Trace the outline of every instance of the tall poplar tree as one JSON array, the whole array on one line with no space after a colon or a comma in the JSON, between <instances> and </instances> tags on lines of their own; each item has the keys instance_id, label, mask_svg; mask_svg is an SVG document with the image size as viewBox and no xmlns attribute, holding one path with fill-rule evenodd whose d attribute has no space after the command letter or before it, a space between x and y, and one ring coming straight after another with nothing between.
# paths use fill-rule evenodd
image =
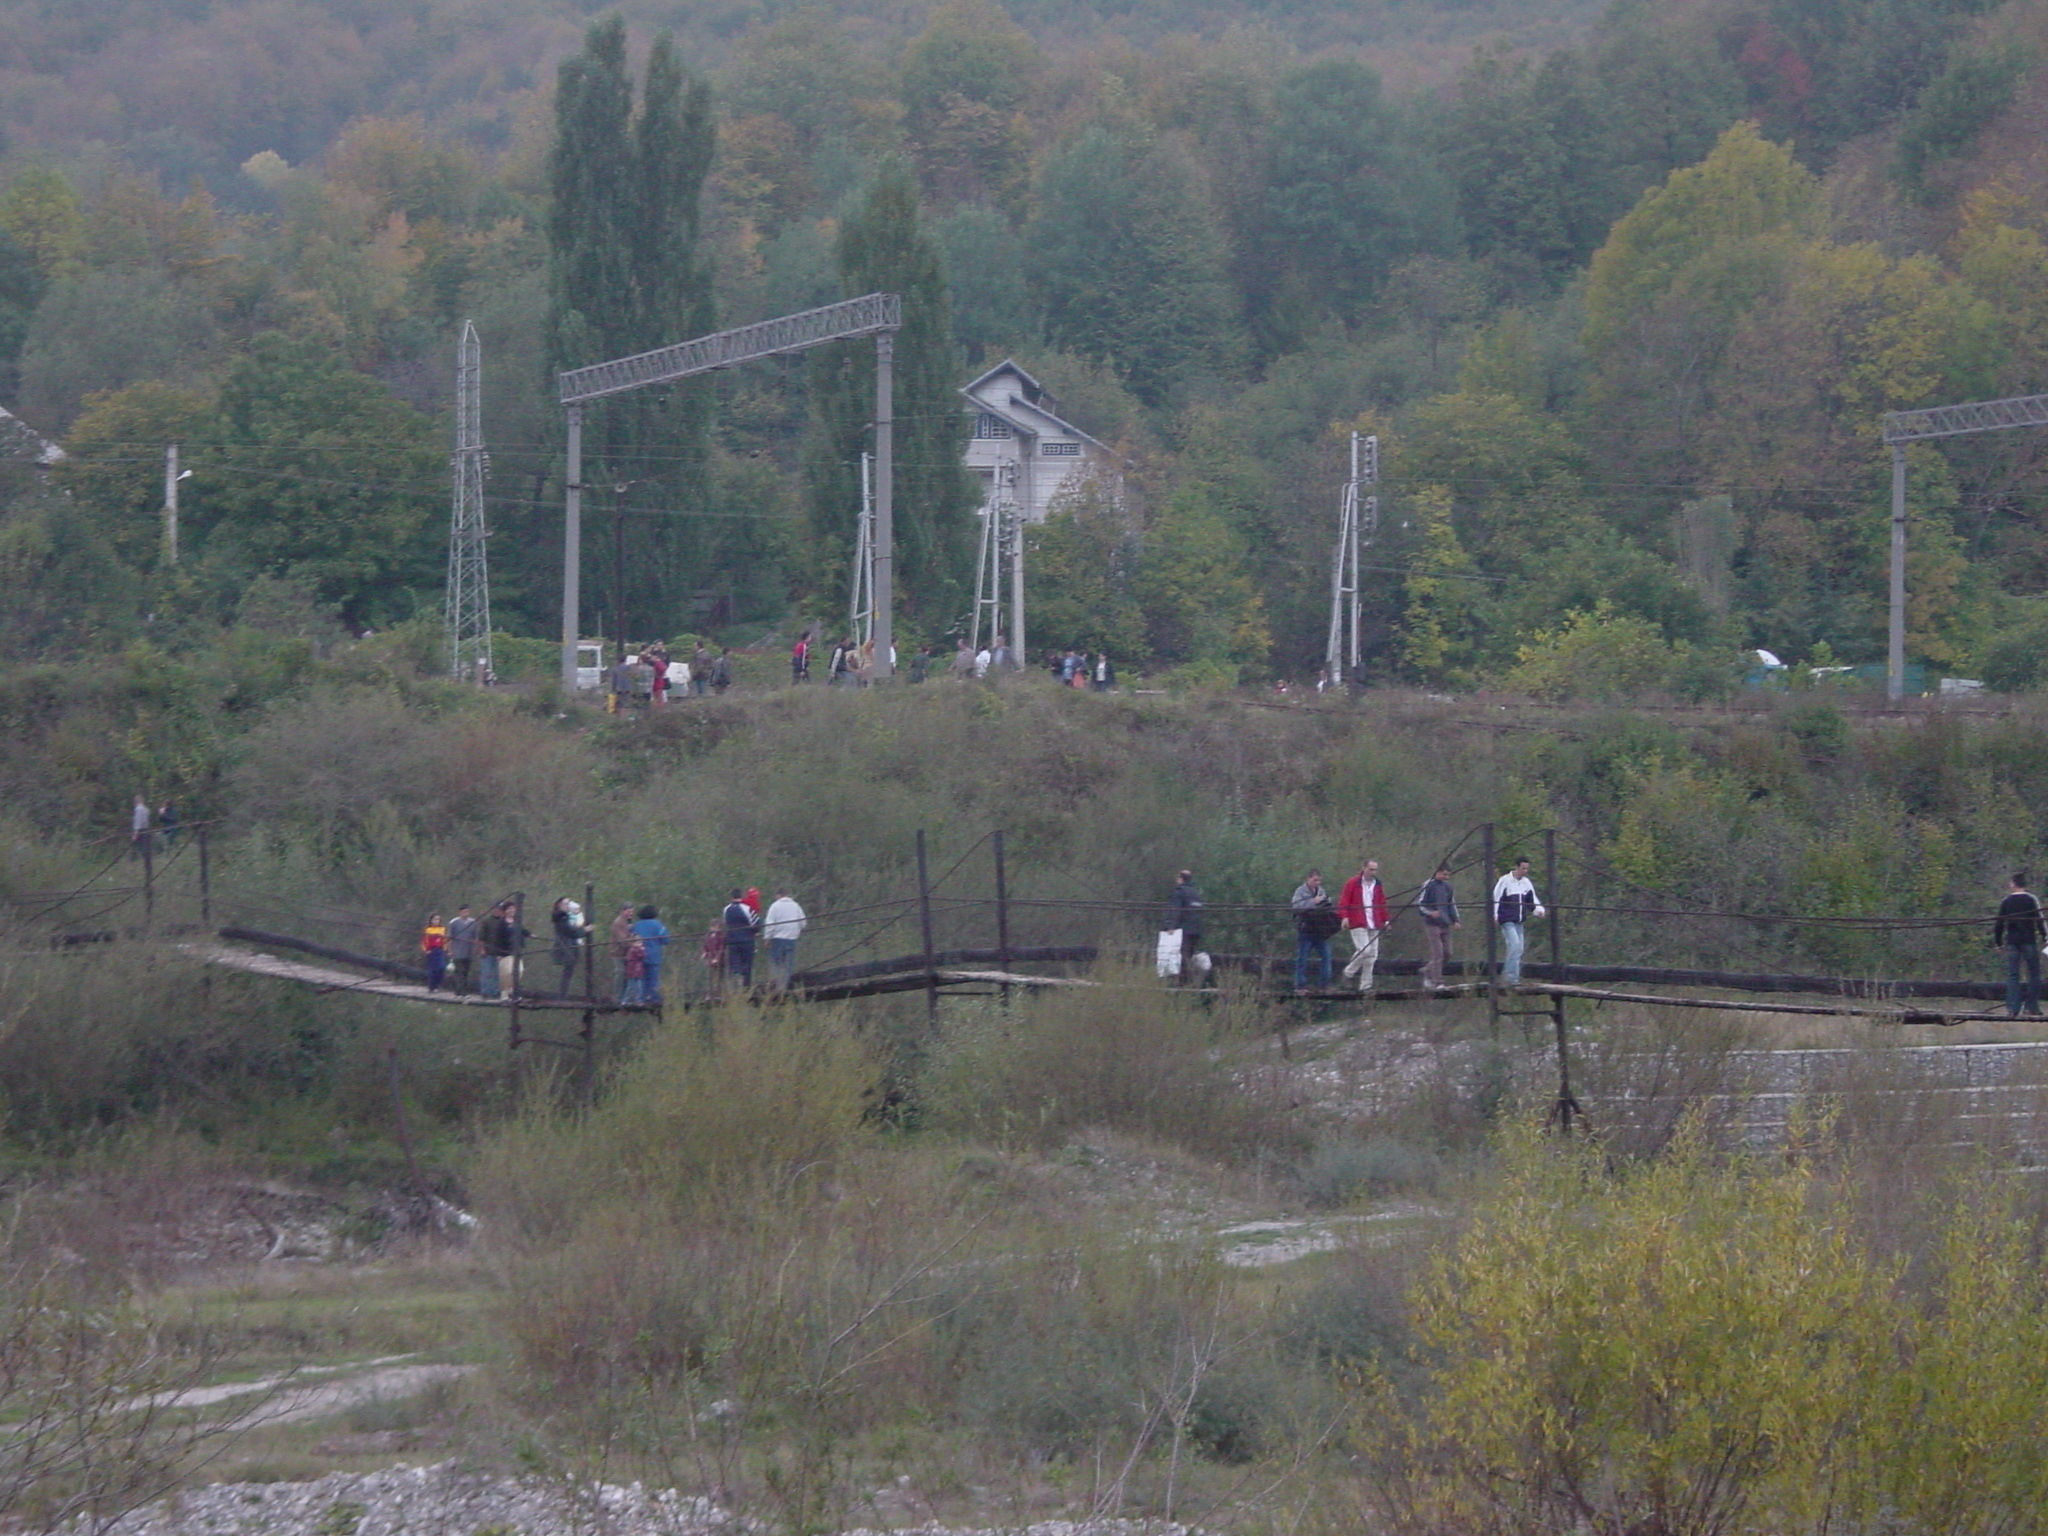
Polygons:
<instances>
[{"instance_id":1,"label":"tall poplar tree","mask_svg":"<svg viewBox=\"0 0 2048 1536\"><path fill-rule=\"evenodd\" d=\"M698 251L702 186L713 155L709 87L684 71L665 35L652 46L636 111L623 20L613 16L590 27L583 50L560 67L551 161L549 373L645 351L710 331L714 326L709 269ZM596 619L641 638L670 634L683 626L688 593L713 581L715 547L704 520L712 397L707 379L617 397L585 407L584 470ZM623 520L623 574L615 573L615 518Z\"/></svg>"},{"instance_id":2,"label":"tall poplar tree","mask_svg":"<svg viewBox=\"0 0 2048 1536\"><path fill-rule=\"evenodd\" d=\"M846 296L892 291L902 296L903 322L894 344L894 482L895 588L906 635L937 635L965 619L971 600L977 494L962 461L969 424L958 389L962 381L945 274L936 244L921 221L916 180L901 160L891 157L883 166L839 234L837 260ZM863 340L818 350L812 368L813 427L806 455L806 486L821 588L844 600L850 580L860 494L859 455L873 450L874 344Z\"/></svg>"}]
</instances>

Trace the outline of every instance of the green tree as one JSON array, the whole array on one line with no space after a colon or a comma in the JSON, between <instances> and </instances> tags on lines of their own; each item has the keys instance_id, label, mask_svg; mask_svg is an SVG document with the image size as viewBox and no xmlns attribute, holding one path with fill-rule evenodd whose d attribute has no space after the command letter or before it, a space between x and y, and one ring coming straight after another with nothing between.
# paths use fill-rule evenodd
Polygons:
<instances>
[{"instance_id":1,"label":"green tree","mask_svg":"<svg viewBox=\"0 0 2048 1536\"><path fill-rule=\"evenodd\" d=\"M1016 349L1029 344L1042 328L1028 285L1026 253L1008 219L992 208L964 205L934 223L934 235L941 248L952 295L955 330L971 364L980 362L996 349Z\"/></svg>"},{"instance_id":2,"label":"green tree","mask_svg":"<svg viewBox=\"0 0 2048 1536\"><path fill-rule=\"evenodd\" d=\"M219 339L209 296L157 270L88 271L54 283L28 327L19 360L22 408L27 417L42 430L59 434L69 426L88 393L122 388L144 380L189 377L207 365Z\"/></svg>"},{"instance_id":3,"label":"green tree","mask_svg":"<svg viewBox=\"0 0 2048 1536\"><path fill-rule=\"evenodd\" d=\"M152 381L91 398L63 441L67 457L57 465L52 475L110 547L128 565L143 572L157 567L161 558L164 491L162 444L204 445L216 423L214 401L209 393Z\"/></svg>"},{"instance_id":4,"label":"green tree","mask_svg":"<svg viewBox=\"0 0 2048 1536\"><path fill-rule=\"evenodd\" d=\"M416 598L436 590L442 574L447 490L446 449L434 424L373 380L342 367L322 343L271 334L260 337L229 373L221 388L213 447L193 455L194 474L181 512L199 557L226 571L273 576L306 584L349 620L381 626L412 615Z\"/></svg>"},{"instance_id":5,"label":"green tree","mask_svg":"<svg viewBox=\"0 0 2048 1536\"><path fill-rule=\"evenodd\" d=\"M1091 126L1053 155L1039 181L1039 212L1025 239L1035 256L1034 275L1051 342L1078 355L1108 362L1140 400L1159 407L1202 380L1233 373L1242 348L1237 314L1226 276L1224 245L1205 190L1185 156L1139 125Z\"/></svg>"},{"instance_id":6,"label":"green tree","mask_svg":"<svg viewBox=\"0 0 2048 1536\"><path fill-rule=\"evenodd\" d=\"M77 192L61 173L48 167L30 167L17 174L0 197L0 229L30 254L46 281L73 270L85 244L84 212Z\"/></svg>"},{"instance_id":7,"label":"green tree","mask_svg":"<svg viewBox=\"0 0 2048 1536\"><path fill-rule=\"evenodd\" d=\"M1142 660L1145 656L1146 622L1136 591L1141 552L1140 535L1134 519L1113 483L1091 476L1063 490L1044 521L1026 530L1026 564L1031 585L1028 614L1030 632L1040 650L1071 646L1107 651L1114 657Z\"/></svg>"},{"instance_id":8,"label":"green tree","mask_svg":"<svg viewBox=\"0 0 2048 1536\"><path fill-rule=\"evenodd\" d=\"M975 492L962 461L969 424L958 394L960 375L947 282L935 243L921 221L916 181L900 158L889 158L840 232L836 257L847 296L880 291L901 294L904 321L894 340L894 482L895 588L902 613L922 632L942 632L965 616L972 577ZM809 509L819 584L842 595L850 573L859 503L859 456L873 447L874 389L873 343L859 342L818 349L811 368L814 423L805 455Z\"/></svg>"},{"instance_id":9,"label":"green tree","mask_svg":"<svg viewBox=\"0 0 2048 1536\"><path fill-rule=\"evenodd\" d=\"M1320 304L1349 322L1357 322L1377 295L1388 273L1397 263L1433 244L1409 166L1428 163L1398 132L1398 120L1383 100L1378 75L1360 63L1333 59L1310 64L1283 77L1276 92L1262 246L1273 249Z\"/></svg>"},{"instance_id":10,"label":"green tree","mask_svg":"<svg viewBox=\"0 0 2048 1536\"><path fill-rule=\"evenodd\" d=\"M1148 647L1153 657L1165 663L1226 661L1240 668L1256 668L1264 664L1272 643L1253 573L1250 549L1211 487L1193 483L1174 492L1144 532L1136 573L1135 593L1143 611Z\"/></svg>"},{"instance_id":11,"label":"green tree","mask_svg":"<svg viewBox=\"0 0 2048 1536\"><path fill-rule=\"evenodd\" d=\"M1410 675L1424 683L1469 686L1475 676L1474 665L1478 652L1478 616L1485 586L1457 537L1450 492L1440 485L1415 486L1404 498L1405 509L1418 537L1404 581L1405 603L1398 645L1401 664Z\"/></svg>"},{"instance_id":12,"label":"green tree","mask_svg":"<svg viewBox=\"0 0 2048 1536\"><path fill-rule=\"evenodd\" d=\"M615 16L590 28L582 51L560 66L549 176L550 371L638 353L709 331L714 326L709 267L698 251L701 192L714 150L708 87L685 72L666 36L651 49L637 111L627 66L624 22ZM641 390L586 408L584 481L599 493L585 502L627 522L627 557L620 591L606 561L599 564L595 600L633 633L668 633L678 626L688 590L711 581L702 515L706 505L711 391L699 378L661 390Z\"/></svg>"},{"instance_id":13,"label":"green tree","mask_svg":"<svg viewBox=\"0 0 2048 1536\"><path fill-rule=\"evenodd\" d=\"M1561 50L1541 66L1483 49L1462 76L1443 130L1443 156L1452 176L1471 254L1487 261L1515 288L1556 279L1580 264L1598 243L1614 213L1611 175L1601 134L1604 115L1576 54Z\"/></svg>"}]
</instances>

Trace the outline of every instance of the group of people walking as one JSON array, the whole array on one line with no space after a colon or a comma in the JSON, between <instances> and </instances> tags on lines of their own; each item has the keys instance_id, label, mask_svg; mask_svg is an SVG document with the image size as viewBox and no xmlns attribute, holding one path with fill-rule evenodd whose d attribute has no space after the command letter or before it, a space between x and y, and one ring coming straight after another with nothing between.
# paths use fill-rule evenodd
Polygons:
<instances>
[{"instance_id":1,"label":"group of people walking","mask_svg":"<svg viewBox=\"0 0 2048 1536\"><path fill-rule=\"evenodd\" d=\"M1289 899L1297 936L1294 976L1295 990L1308 991L1311 962L1318 969L1317 987L1329 988L1332 978L1331 942L1340 932L1349 935L1352 949L1341 975L1361 992L1372 992L1383 936L1396 915L1375 860L1367 858L1333 901L1318 871L1311 870ZM1530 860L1523 858L1497 880L1490 895L1489 916L1501 933L1503 944L1500 980L1511 985L1520 983L1527 923L1547 914L1529 874ZM1440 865L1416 893L1412 906L1420 917L1428 945L1421 981L1427 991L1439 990L1452 956L1452 934L1463 926L1449 865Z\"/></svg>"},{"instance_id":2,"label":"group of people walking","mask_svg":"<svg viewBox=\"0 0 2048 1536\"><path fill-rule=\"evenodd\" d=\"M445 922L439 912L428 915L419 946L429 992L449 985L456 994L494 1000L515 995L567 998L577 991L577 972L594 965L593 931L581 904L565 895L551 907L549 956L558 974L551 995L527 991L521 971L533 933L522 925L519 901L510 897L493 905L480 920L466 904ZM788 990L793 973L796 947L809 918L786 888L763 910L760 890L733 888L731 898L704 936L701 952L714 990L752 988L756 947L766 944L770 985L777 991ZM608 941L618 1004L661 1007L665 954L673 936L654 904L622 904L610 925ZM588 971L587 984L595 989L595 971Z\"/></svg>"},{"instance_id":3,"label":"group of people walking","mask_svg":"<svg viewBox=\"0 0 2048 1536\"><path fill-rule=\"evenodd\" d=\"M1319 871L1311 870L1291 895L1289 906L1297 937L1293 981L1296 992L1311 990L1311 968L1316 989L1330 988L1335 967L1330 944L1340 934L1348 935L1352 949L1340 973L1361 992L1372 992L1383 937L1399 912L1380 877L1379 862L1368 857L1333 898ZM1502 933L1504 952L1500 979L1509 984L1520 983L1526 924L1547 914L1523 858L1497 880L1491 893L1489 916ZM1449 865L1440 865L1409 903L1419 916L1429 945L1421 979L1426 990L1440 989L1452 957L1452 934L1463 926ZM1161 974L1175 974L1185 984L1205 974L1204 901L1190 870L1182 870L1167 905L1168 917L1180 939L1177 961L1171 965L1162 936Z\"/></svg>"}]
</instances>

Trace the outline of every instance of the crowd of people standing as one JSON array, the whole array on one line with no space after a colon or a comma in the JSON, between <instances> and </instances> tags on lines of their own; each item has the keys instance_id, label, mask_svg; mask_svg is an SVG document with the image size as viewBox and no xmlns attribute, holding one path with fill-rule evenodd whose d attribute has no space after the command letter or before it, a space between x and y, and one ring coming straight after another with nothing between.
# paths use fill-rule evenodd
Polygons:
<instances>
[{"instance_id":1,"label":"crowd of people standing","mask_svg":"<svg viewBox=\"0 0 2048 1536\"><path fill-rule=\"evenodd\" d=\"M596 948L590 919L579 902L565 895L551 907L548 956L555 970L552 989L534 989L526 976L526 966L541 957L528 946L536 935L523 925L518 898L507 898L492 905L481 919L465 904L446 922L438 911L428 915L418 944L429 992L448 987L457 995L493 1000L514 996L566 999L578 994L577 977L583 971L587 991L596 991ZM756 948L766 944L769 988L780 993L791 986L797 943L810 919L786 887L764 909L759 888L737 889L700 942L710 991L752 990ZM654 904L622 904L610 925L606 944L611 962L610 994L619 1005L660 1008L664 1003L663 976L672 934Z\"/></svg>"}]
</instances>

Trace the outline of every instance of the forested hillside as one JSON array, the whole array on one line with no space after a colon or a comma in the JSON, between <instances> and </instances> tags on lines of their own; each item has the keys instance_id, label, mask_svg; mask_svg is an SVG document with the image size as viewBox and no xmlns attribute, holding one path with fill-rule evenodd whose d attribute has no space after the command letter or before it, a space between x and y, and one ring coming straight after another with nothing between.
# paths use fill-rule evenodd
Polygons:
<instances>
[{"instance_id":1,"label":"forested hillside","mask_svg":"<svg viewBox=\"0 0 2048 1536\"><path fill-rule=\"evenodd\" d=\"M204 648L230 628L378 627L439 611L454 336L473 317L483 338L495 614L512 633L549 633L559 581L560 428L547 371L884 286L907 294L901 509L905 632L940 645L964 617L975 530L954 387L1012 354L1123 461L1121 477L1069 498L1031 548L1032 641L1106 647L1130 666L1256 680L1318 665L1345 434L1373 430L1386 447L1381 529L1367 571L1368 676L1438 686L1706 694L1729 685L1745 646L1821 663L1879 656L1884 622L1883 410L2039 390L2048 358L2048 192L2039 157L2048 3L1698 0L1579 16L1570 6L1178 8L968 0L878 9L628 6L624 28L557 9L444 5L122 5L6 9L7 156L0 164L0 342L8 405L71 454L50 480L13 470L0 555L12 591L0 642L20 660L153 643ZM868 401L855 357L820 354L595 414L589 623L673 636L718 613L736 638L841 609ZM2032 687L2048 635L2038 436L2014 432L1912 453L1909 650L1935 669ZM173 568L158 538L162 450L184 447L183 559Z\"/></svg>"}]
</instances>

